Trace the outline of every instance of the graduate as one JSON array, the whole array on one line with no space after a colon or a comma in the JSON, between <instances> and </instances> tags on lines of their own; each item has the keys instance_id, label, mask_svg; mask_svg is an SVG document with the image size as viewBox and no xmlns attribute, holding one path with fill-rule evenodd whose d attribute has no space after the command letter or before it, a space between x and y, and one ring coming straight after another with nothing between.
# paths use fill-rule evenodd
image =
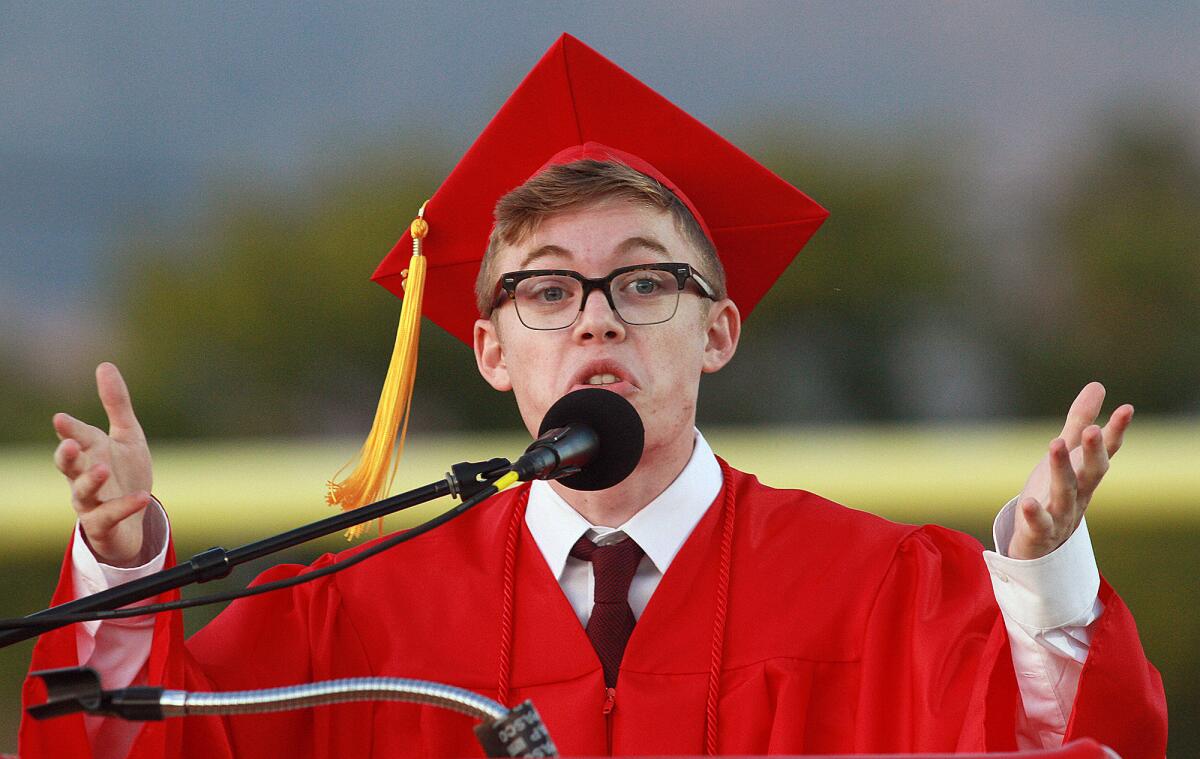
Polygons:
<instances>
[{"instance_id":1,"label":"graduate","mask_svg":"<svg viewBox=\"0 0 1200 759\"><path fill-rule=\"evenodd\" d=\"M139 682L189 690L251 689L350 676L384 675L438 680L512 704L531 698L563 755L944 752L1050 747L1087 735L1131 758L1165 754L1166 708L1160 677L1144 656L1130 611L1098 573L1083 514L1133 416L1132 406L1120 406L1098 427L1104 388L1090 383L1071 406L1062 433L995 524L996 552L950 529L896 524L801 491L771 489L722 461L695 427L698 382L733 359L743 321L828 214L821 206L576 39L564 34L527 76L376 271L375 279L405 299L402 326L375 426L354 472L333 487L330 500L352 508L384 495L395 439L403 436L416 347L416 307L473 348L478 371L496 391L511 392L531 433L556 399L577 388L600 387L629 399L646 425L645 453L632 475L614 487L588 493L543 480L508 490L437 530L346 570L292 588L235 601L210 625L185 642L179 614L75 625L42 635L33 657L33 670L86 664L101 671L107 689ZM21 726L22 757L324 757L467 756L480 754L467 717L418 705L356 703L286 713L134 723L79 715ZM53 602L62 603L174 563L163 507L152 498L149 451L118 369L105 363L96 372L110 432L59 413L56 464L69 479L79 521ZM268 582L311 569L279 565L258 578ZM26 705L38 702L37 687L26 682Z\"/></svg>"}]
</instances>

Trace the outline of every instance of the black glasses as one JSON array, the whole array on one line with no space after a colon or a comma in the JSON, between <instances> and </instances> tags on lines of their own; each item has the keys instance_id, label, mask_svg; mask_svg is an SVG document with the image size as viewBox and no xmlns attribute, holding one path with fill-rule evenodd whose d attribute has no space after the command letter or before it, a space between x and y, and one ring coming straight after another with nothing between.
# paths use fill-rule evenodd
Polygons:
<instances>
[{"instance_id":1,"label":"black glasses","mask_svg":"<svg viewBox=\"0 0 1200 759\"><path fill-rule=\"evenodd\" d=\"M609 305L623 322L630 325L647 325L665 322L672 318L677 310L680 294L689 280L695 282L701 296L717 301L718 297L709 283L687 263L648 263L616 268L603 278L588 278L572 270L531 270L508 272L500 277L493 309L499 306L503 298L507 297L514 303L519 320L528 328L538 330L553 330L566 328L574 324L593 290L602 290Z\"/></svg>"}]
</instances>

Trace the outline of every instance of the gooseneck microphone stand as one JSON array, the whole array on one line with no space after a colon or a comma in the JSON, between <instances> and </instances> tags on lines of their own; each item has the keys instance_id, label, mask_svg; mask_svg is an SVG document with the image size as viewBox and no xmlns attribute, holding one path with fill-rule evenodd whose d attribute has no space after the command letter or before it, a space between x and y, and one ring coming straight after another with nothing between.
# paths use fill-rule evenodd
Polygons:
<instances>
[{"instance_id":1,"label":"gooseneck microphone stand","mask_svg":"<svg viewBox=\"0 0 1200 759\"><path fill-rule=\"evenodd\" d=\"M391 677L359 677L256 690L221 692L191 692L142 685L103 691L97 673L89 668L66 668L32 673L44 682L47 692L47 702L29 708L30 715L41 720L81 711L139 721L160 720L168 717L267 713L356 701L397 701L442 707L479 720L473 731L488 757L554 757L559 754L534 705L528 700L511 709L493 700L467 690L435 682Z\"/></svg>"},{"instance_id":2,"label":"gooseneck microphone stand","mask_svg":"<svg viewBox=\"0 0 1200 759\"><path fill-rule=\"evenodd\" d=\"M194 583L202 583L228 576L234 567L329 534L342 531L359 524L448 495L461 497L464 504L491 488L494 481L512 466L508 459L496 458L483 462L465 462L454 465L444 479L357 509L326 518L231 550L214 547L194 555L186 562L150 575L98 593L28 615L23 619L33 623L46 617L45 624L24 626L0 631L0 649L76 621L87 613L118 609Z\"/></svg>"}]
</instances>

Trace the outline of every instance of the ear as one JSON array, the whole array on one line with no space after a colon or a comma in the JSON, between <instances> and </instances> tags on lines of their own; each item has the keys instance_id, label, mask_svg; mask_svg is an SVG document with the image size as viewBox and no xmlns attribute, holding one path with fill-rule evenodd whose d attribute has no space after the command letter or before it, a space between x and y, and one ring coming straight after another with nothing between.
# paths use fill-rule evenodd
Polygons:
<instances>
[{"instance_id":1,"label":"ear","mask_svg":"<svg viewBox=\"0 0 1200 759\"><path fill-rule=\"evenodd\" d=\"M480 374L497 391L510 391L512 387L497 326L490 319L480 319L475 322L473 335L475 356Z\"/></svg>"},{"instance_id":2,"label":"ear","mask_svg":"<svg viewBox=\"0 0 1200 759\"><path fill-rule=\"evenodd\" d=\"M706 373L713 373L724 367L734 357L740 336L741 322L740 313L732 300L727 298L713 304L706 319L707 324L702 371Z\"/></svg>"}]
</instances>

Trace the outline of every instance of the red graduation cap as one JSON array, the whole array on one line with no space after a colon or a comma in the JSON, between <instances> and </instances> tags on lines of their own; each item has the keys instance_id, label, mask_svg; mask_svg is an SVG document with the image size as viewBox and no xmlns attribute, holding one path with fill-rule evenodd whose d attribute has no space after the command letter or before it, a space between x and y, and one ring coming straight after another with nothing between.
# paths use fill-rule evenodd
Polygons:
<instances>
[{"instance_id":1,"label":"red graduation cap","mask_svg":"<svg viewBox=\"0 0 1200 759\"><path fill-rule=\"evenodd\" d=\"M498 199L550 164L566 163L586 157L634 157L623 161L657 179L678 194L710 234L726 272L729 295L746 317L828 215L825 209L693 117L572 36L563 33L521 83L427 204L424 217L431 229L428 241L428 292L425 315L470 346L477 312L473 287L492 227L494 207ZM407 233L377 267L372 279L402 298L402 270L406 269L413 243Z\"/></svg>"},{"instance_id":2,"label":"red graduation cap","mask_svg":"<svg viewBox=\"0 0 1200 759\"><path fill-rule=\"evenodd\" d=\"M376 418L355 470L344 482L330 485L329 501L351 509L384 496L395 469L395 442L398 428L402 447L416 363L417 333L424 291L429 290L423 313L469 346L478 314L474 286L491 231L496 201L546 167L587 158L618 161L657 179L684 201L712 241L725 269L729 295L746 317L829 214L826 210L706 126L572 36L563 34L528 74L421 211L420 217L379 264L372 278L404 300L399 333Z\"/></svg>"}]
</instances>

